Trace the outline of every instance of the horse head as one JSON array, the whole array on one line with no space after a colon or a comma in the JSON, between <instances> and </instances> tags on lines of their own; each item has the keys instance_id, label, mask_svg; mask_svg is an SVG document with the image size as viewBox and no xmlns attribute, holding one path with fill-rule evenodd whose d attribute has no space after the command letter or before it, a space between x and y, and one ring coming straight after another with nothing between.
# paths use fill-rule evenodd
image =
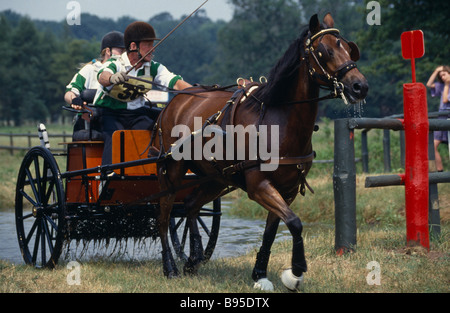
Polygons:
<instances>
[{"instance_id":1,"label":"horse head","mask_svg":"<svg viewBox=\"0 0 450 313\"><path fill-rule=\"evenodd\" d=\"M338 93L343 93L348 100L352 103L364 100L367 95L368 89L368 84L366 79L357 68L356 62L359 60L360 54L357 45L353 42L348 41L341 36L339 30L334 27L334 20L329 12L325 17L322 25L319 21L317 15L312 16L309 23L309 31L304 44L305 54L305 58L309 68L309 73L312 79L318 84L332 88Z\"/></svg>"}]
</instances>

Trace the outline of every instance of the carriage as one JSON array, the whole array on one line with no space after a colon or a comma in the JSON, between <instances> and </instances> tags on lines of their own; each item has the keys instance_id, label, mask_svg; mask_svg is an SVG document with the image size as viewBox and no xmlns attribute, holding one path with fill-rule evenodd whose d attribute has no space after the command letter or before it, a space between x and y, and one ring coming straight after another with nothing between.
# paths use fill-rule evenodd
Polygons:
<instances>
[{"instance_id":1,"label":"carriage","mask_svg":"<svg viewBox=\"0 0 450 313\"><path fill-rule=\"evenodd\" d=\"M199 264L211 256L217 239L221 213L219 198L234 188L244 189L250 198L268 210L266 226L252 274L256 289L273 290L273 285L267 278L267 268L273 244L280 220L284 222L292 235L292 252L291 267L282 271L281 280L289 290L299 290L307 267L302 232L302 222L290 207L298 193L305 194L306 178L314 158L311 140L320 101L340 97L346 104L364 101L368 91L367 79L358 71L356 63L360 55L357 45L341 36L339 30L335 28L332 16L328 13L320 24L317 14L311 17L309 24L289 47L270 72L269 78L254 89L251 84L234 92L223 89L198 87L178 94L160 115L158 132L160 157L147 157L146 150L151 136L149 132L119 131L113 137L113 165L100 166L101 142L84 141L68 143L67 172L61 173L53 156L46 148L34 147L26 155L19 173L16 195L16 222L20 247L27 263L54 266L61 252L63 241L74 239L145 237L156 236L156 227L161 241L163 270L167 278L180 276L171 251L185 260L184 273L195 274ZM252 160L247 154L242 160L234 156L240 148L248 152L256 142L245 141L240 145L230 138L223 153L231 158L208 157L178 160L163 151L178 150L178 138L172 137L171 132L177 125L184 125L190 130L188 138L195 141L197 135L196 116L201 118L201 125L213 124L219 128L218 134L229 126L253 127L274 126L275 137L265 132L266 138L275 138L272 147L278 154L267 161L267 155ZM261 168L268 161L274 161L276 168L267 171ZM190 255L187 259L184 249L188 231ZM320 88L331 91L328 95L319 97ZM210 137L200 147L212 146ZM213 208L201 208L212 201ZM159 220L155 228L155 216ZM31 221L26 229L26 220ZM107 175L113 169L114 175Z\"/></svg>"},{"instance_id":2,"label":"carriage","mask_svg":"<svg viewBox=\"0 0 450 313\"><path fill-rule=\"evenodd\" d=\"M146 152L151 138L151 131L137 130L124 130L116 131L113 136L113 164L101 166L103 142L92 136L92 129L88 128L89 138L62 143L67 146L66 153L53 153L44 145L33 147L26 153L20 168L16 187L15 214L17 233L20 249L25 263L40 267L54 267L64 250L65 244L73 240L82 241L120 240L154 238L158 237L156 222L159 206L159 198L165 194L160 192L157 176L156 162L162 158L148 156ZM182 199L198 184L199 176L188 172L183 179L183 187L177 194L169 225L172 248L180 259L187 259L185 249L187 236L186 215ZM214 250L218 236L221 216L220 197L202 209L197 220L203 232L205 250L204 255L206 261L210 258ZM59 164L66 156L66 172L61 172ZM82 113L93 118L92 111L86 110ZM159 108L153 108L157 115Z\"/></svg>"}]
</instances>

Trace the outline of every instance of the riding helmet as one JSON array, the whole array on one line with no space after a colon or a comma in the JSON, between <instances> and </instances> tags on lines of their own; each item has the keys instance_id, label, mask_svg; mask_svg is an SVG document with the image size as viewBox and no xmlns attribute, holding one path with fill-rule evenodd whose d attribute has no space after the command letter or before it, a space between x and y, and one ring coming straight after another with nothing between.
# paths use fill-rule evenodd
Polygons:
<instances>
[{"instance_id":1,"label":"riding helmet","mask_svg":"<svg viewBox=\"0 0 450 313\"><path fill-rule=\"evenodd\" d=\"M106 48L125 48L124 41L124 35L120 32L116 31L112 31L104 35L101 42L101 51L102 51Z\"/></svg>"},{"instance_id":2,"label":"riding helmet","mask_svg":"<svg viewBox=\"0 0 450 313\"><path fill-rule=\"evenodd\" d=\"M131 43L134 42L138 43L142 41L159 40L156 36L154 28L150 24L143 22L138 21L130 24L126 29L124 35L124 40L126 48L128 49Z\"/></svg>"}]
</instances>

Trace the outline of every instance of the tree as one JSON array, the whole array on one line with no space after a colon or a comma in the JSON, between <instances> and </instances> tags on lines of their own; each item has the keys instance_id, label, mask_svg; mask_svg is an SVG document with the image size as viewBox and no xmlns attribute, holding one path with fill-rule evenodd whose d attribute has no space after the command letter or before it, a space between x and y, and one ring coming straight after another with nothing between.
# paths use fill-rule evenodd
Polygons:
<instances>
[{"instance_id":1,"label":"tree","mask_svg":"<svg viewBox=\"0 0 450 313\"><path fill-rule=\"evenodd\" d=\"M206 84L215 83L205 77L215 70L209 66L213 61L217 52L217 32L225 23L220 21L216 23L211 21L206 15L204 10L200 10L197 14L193 15L190 19L179 28L159 46L155 52L155 60L167 66L173 72L179 74L188 82ZM170 14L166 13L162 13L149 21L154 27L159 38L163 37L171 31L180 21L174 20Z\"/></svg>"},{"instance_id":2,"label":"tree","mask_svg":"<svg viewBox=\"0 0 450 313\"><path fill-rule=\"evenodd\" d=\"M219 30L217 55L212 66L214 69L209 80L222 84L234 83L238 77L252 77L256 80L262 75L267 76L271 68L292 41L300 35L301 22L299 5L294 1L290 0L232 0L231 2L235 7L233 19Z\"/></svg>"},{"instance_id":3,"label":"tree","mask_svg":"<svg viewBox=\"0 0 450 313\"><path fill-rule=\"evenodd\" d=\"M1 119L5 121L9 124L13 114L13 104L12 98L8 91L9 84L8 79L8 75L4 75L9 72L11 64L10 60L12 51L8 48L11 46L11 27L6 17L2 14L0 17L0 51L2 51L2 62L0 62L0 73L3 73L0 76L0 94L2 95L0 98L0 109L2 118Z\"/></svg>"},{"instance_id":4,"label":"tree","mask_svg":"<svg viewBox=\"0 0 450 313\"><path fill-rule=\"evenodd\" d=\"M17 27L12 33L11 38L11 46L14 47L11 55L8 72L7 90L12 102L12 119L16 125L20 125L25 119L34 119L40 116L48 116L48 111L42 98L43 92L42 78L41 74L45 72L41 60L43 57L39 49L40 43L40 37L32 21L28 18L22 18Z\"/></svg>"},{"instance_id":5,"label":"tree","mask_svg":"<svg viewBox=\"0 0 450 313\"><path fill-rule=\"evenodd\" d=\"M358 42L362 50L363 64L362 68L369 81L370 89L367 103L376 104L379 108L378 115L383 116L402 112L402 83L411 82L411 74L410 63L402 58L400 40L401 33L405 31L420 29L424 31L425 45L425 53L424 57L416 61L416 73L417 81L425 83L434 68L440 65L449 63L450 39L449 41L450 27L448 20L448 12L450 12L450 3L446 1L394 0L379 0L381 8L381 26L375 26L365 25L358 34ZM438 100L428 97L430 105L429 110L437 110Z\"/></svg>"}]
</instances>

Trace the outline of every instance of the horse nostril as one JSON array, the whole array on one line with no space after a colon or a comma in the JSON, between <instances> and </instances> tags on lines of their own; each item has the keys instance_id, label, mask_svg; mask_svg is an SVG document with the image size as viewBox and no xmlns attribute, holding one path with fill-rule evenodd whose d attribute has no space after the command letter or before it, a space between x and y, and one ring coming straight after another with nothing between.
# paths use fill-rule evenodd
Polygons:
<instances>
[{"instance_id":1,"label":"horse nostril","mask_svg":"<svg viewBox=\"0 0 450 313\"><path fill-rule=\"evenodd\" d=\"M352 87L352 91L354 95L355 96L362 99L363 98L365 98L368 92L368 85L367 83L363 81L361 81L353 83Z\"/></svg>"},{"instance_id":2,"label":"horse nostril","mask_svg":"<svg viewBox=\"0 0 450 313\"><path fill-rule=\"evenodd\" d=\"M361 92L362 88L362 87L361 83L354 83L353 86L353 91L357 94L359 94Z\"/></svg>"}]
</instances>

